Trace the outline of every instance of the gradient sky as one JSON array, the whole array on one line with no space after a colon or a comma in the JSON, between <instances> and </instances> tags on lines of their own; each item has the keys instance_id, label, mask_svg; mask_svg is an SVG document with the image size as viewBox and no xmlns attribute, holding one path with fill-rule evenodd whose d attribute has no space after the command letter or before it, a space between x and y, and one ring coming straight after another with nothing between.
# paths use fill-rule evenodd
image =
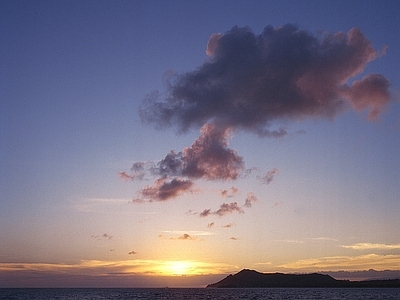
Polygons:
<instances>
[{"instance_id":1,"label":"gradient sky","mask_svg":"<svg viewBox=\"0 0 400 300\"><path fill-rule=\"evenodd\" d=\"M400 123L399 86L400 52L399 1L183 1L0 1L0 287L43 286L203 286L246 268L267 272L331 272L340 278L400 277Z\"/></svg>"}]
</instances>

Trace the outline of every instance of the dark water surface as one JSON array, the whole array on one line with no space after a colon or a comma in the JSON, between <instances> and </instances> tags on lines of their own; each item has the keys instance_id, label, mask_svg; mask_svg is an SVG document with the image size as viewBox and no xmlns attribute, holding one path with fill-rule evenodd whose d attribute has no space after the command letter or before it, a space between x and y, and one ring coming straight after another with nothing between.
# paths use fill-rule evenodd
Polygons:
<instances>
[{"instance_id":1,"label":"dark water surface","mask_svg":"<svg viewBox=\"0 0 400 300\"><path fill-rule=\"evenodd\" d=\"M79 289L63 289L0 289L0 299L14 300L21 299L57 299L61 300L78 299L152 299L176 299L174 300L186 299L284 299L288 300L293 299L347 299L351 300L360 299L400 299L400 288L295 288L268 288L228 289L183 288L162 288L102 289L97 288Z\"/></svg>"}]
</instances>

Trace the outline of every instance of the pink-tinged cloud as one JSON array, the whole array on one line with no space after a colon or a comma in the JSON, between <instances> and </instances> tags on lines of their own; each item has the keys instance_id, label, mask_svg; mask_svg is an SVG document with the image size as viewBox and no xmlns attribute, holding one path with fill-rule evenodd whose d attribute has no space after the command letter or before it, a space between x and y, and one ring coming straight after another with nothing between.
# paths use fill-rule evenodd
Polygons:
<instances>
[{"instance_id":1,"label":"pink-tinged cloud","mask_svg":"<svg viewBox=\"0 0 400 300\"><path fill-rule=\"evenodd\" d=\"M227 180L234 180L242 173L244 166L243 158L239 156L235 150L228 148L228 139L230 135L230 128L222 128L213 123L207 123L201 129L201 135L195 140L191 146L183 149L182 152L176 153L173 151L167 154L165 158L159 162L153 170L154 174L162 176L184 176L193 179L203 178L209 180L214 180L218 179Z\"/></svg>"},{"instance_id":2,"label":"pink-tinged cloud","mask_svg":"<svg viewBox=\"0 0 400 300\"><path fill-rule=\"evenodd\" d=\"M132 255L137 254L137 252L136 251L132 251L127 254Z\"/></svg>"},{"instance_id":3,"label":"pink-tinged cloud","mask_svg":"<svg viewBox=\"0 0 400 300\"><path fill-rule=\"evenodd\" d=\"M283 205L284 203L285 202L282 201L274 203L273 207L272 205L273 208L278 207Z\"/></svg>"},{"instance_id":4,"label":"pink-tinged cloud","mask_svg":"<svg viewBox=\"0 0 400 300\"><path fill-rule=\"evenodd\" d=\"M377 74L371 74L364 77L360 80L354 81L350 88L346 86L343 90L342 94L349 99L351 104L357 111L361 111L365 109L369 109L368 118L371 120L377 120L379 116L386 107L390 103L389 82L384 76Z\"/></svg>"},{"instance_id":5,"label":"pink-tinged cloud","mask_svg":"<svg viewBox=\"0 0 400 300\"><path fill-rule=\"evenodd\" d=\"M180 132L212 122L223 128L245 129L264 137L280 137L286 135L286 130L282 128L271 130L271 125L282 120L322 117L330 119L352 107L358 110L370 108L369 118L376 118L384 109L390 100L387 79L381 75L371 74L350 87L346 84L354 77L363 72L368 63L377 58L378 54L370 42L358 28L352 28L347 32L327 33L315 35L292 24L276 27L268 26L257 36L247 27L234 27L223 35L215 34L210 38L206 51L211 55L205 63L193 71L181 74L170 74L166 81L164 93L152 92L144 101L139 111L142 121L155 124L159 129L174 125Z\"/></svg>"},{"instance_id":6,"label":"pink-tinged cloud","mask_svg":"<svg viewBox=\"0 0 400 300\"><path fill-rule=\"evenodd\" d=\"M230 240L238 240L238 238L234 237L230 237Z\"/></svg>"},{"instance_id":7,"label":"pink-tinged cloud","mask_svg":"<svg viewBox=\"0 0 400 300\"><path fill-rule=\"evenodd\" d=\"M257 202L258 200L258 199L254 193L250 192L247 195L245 202L244 207L250 208L252 207L252 203Z\"/></svg>"},{"instance_id":8,"label":"pink-tinged cloud","mask_svg":"<svg viewBox=\"0 0 400 300\"><path fill-rule=\"evenodd\" d=\"M186 192L190 191L193 185L193 181L181 179L179 178L175 178L170 181L167 181L167 177L163 177L156 180L152 186L147 186L140 191L139 197L132 201L138 203L142 202L165 201L171 199L180 195Z\"/></svg>"},{"instance_id":9,"label":"pink-tinged cloud","mask_svg":"<svg viewBox=\"0 0 400 300\"><path fill-rule=\"evenodd\" d=\"M118 172L119 177L124 180L127 181L137 180L142 180L144 177L146 173L145 166L148 163L142 162L134 162L131 168L131 173L123 172Z\"/></svg>"},{"instance_id":10,"label":"pink-tinged cloud","mask_svg":"<svg viewBox=\"0 0 400 300\"><path fill-rule=\"evenodd\" d=\"M273 181L275 175L279 174L279 169L277 168L273 168L273 169L267 172L266 173L263 177L260 177L262 183L267 184L268 184Z\"/></svg>"},{"instance_id":11,"label":"pink-tinged cloud","mask_svg":"<svg viewBox=\"0 0 400 300\"><path fill-rule=\"evenodd\" d=\"M200 213L200 217L206 217L210 215L217 215L221 217L235 212L240 213L244 213L243 209L236 203L238 202L234 202L230 203L223 203L218 210L214 211L213 211L210 209L206 209L202 212Z\"/></svg>"},{"instance_id":12,"label":"pink-tinged cloud","mask_svg":"<svg viewBox=\"0 0 400 300\"><path fill-rule=\"evenodd\" d=\"M228 189L221 190L220 195L223 197L229 198L233 197L239 193L240 192L238 188L234 187L232 187Z\"/></svg>"},{"instance_id":13,"label":"pink-tinged cloud","mask_svg":"<svg viewBox=\"0 0 400 300\"><path fill-rule=\"evenodd\" d=\"M128 174L128 173L124 171L125 172L118 172L118 174L119 178L126 181L130 181L134 179L134 175L130 174Z\"/></svg>"},{"instance_id":14,"label":"pink-tinged cloud","mask_svg":"<svg viewBox=\"0 0 400 300\"><path fill-rule=\"evenodd\" d=\"M207 228L211 228L215 226L215 223L213 222L209 223L208 222Z\"/></svg>"},{"instance_id":15,"label":"pink-tinged cloud","mask_svg":"<svg viewBox=\"0 0 400 300\"><path fill-rule=\"evenodd\" d=\"M214 53L218 45L218 40L224 35L220 33L215 33L213 34L212 34L207 44L206 50L206 54L209 56L212 56Z\"/></svg>"}]
</instances>

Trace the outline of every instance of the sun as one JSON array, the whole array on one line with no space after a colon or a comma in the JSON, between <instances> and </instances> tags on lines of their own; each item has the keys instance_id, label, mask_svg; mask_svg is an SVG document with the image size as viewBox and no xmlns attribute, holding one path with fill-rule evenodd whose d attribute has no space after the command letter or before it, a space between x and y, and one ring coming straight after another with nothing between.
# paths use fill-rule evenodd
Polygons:
<instances>
[{"instance_id":1,"label":"sun","mask_svg":"<svg viewBox=\"0 0 400 300\"><path fill-rule=\"evenodd\" d=\"M192 266L190 262L186 261L171 261L167 263L166 269L169 271L166 271L172 275L179 275L181 276L186 275L190 275L190 272L193 266Z\"/></svg>"}]
</instances>

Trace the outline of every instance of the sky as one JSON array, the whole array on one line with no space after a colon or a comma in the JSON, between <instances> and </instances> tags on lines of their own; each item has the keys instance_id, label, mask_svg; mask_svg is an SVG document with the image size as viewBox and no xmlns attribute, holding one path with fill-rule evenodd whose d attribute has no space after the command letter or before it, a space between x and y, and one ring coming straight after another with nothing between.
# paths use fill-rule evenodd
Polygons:
<instances>
[{"instance_id":1,"label":"sky","mask_svg":"<svg viewBox=\"0 0 400 300\"><path fill-rule=\"evenodd\" d=\"M400 102L400 29L398 25L399 1L153 1L5 1L0 3L0 287L103 287L204 286L246 268L264 272L304 273L315 272L327 273L339 279L400 278Z\"/></svg>"}]
</instances>

